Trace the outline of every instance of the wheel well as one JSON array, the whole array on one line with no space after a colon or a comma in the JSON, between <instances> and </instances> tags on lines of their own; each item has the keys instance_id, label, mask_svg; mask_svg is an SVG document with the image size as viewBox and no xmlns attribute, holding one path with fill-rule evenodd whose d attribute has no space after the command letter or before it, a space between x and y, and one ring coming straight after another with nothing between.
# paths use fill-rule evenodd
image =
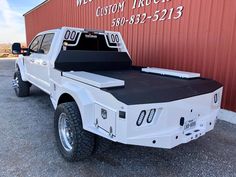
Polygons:
<instances>
[{"instance_id":1,"label":"wheel well","mask_svg":"<svg viewBox=\"0 0 236 177\"><path fill-rule=\"evenodd\" d=\"M18 64L15 65L15 70L20 71L20 68Z\"/></svg>"},{"instance_id":2,"label":"wheel well","mask_svg":"<svg viewBox=\"0 0 236 177\"><path fill-rule=\"evenodd\" d=\"M70 102L74 102L75 101L73 97L70 95L66 93L65 93L61 95L58 101L58 105L63 103Z\"/></svg>"}]
</instances>

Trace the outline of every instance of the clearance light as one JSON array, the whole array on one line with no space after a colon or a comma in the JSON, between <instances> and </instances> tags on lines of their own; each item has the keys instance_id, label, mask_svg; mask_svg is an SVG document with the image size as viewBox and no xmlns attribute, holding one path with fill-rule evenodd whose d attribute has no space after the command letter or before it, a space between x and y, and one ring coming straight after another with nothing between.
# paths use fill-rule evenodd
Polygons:
<instances>
[{"instance_id":1,"label":"clearance light","mask_svg":"<svg viewBox=\"0 0 236 177\"><path fill-rule=\"evenodd\" d=\"M151 109L148 116L147 121L147 123L151 123L153 121L156 111L156 109Z\"/></svg>"},{"instance_id":2,"label":"clearance light","mask_svg":"<svg viewBox=\"0 0 236 177\"><path fill-rule=\"evenodd\" d=\"M63 45L64 46L68 46L68 42L64 42Z\"/></svg>"},{"instance_id":3,"label":"clearance light","mask_svg":"<svg viewBox=\"0 0 236 177\"><path fill-rule=\"evenodd\" d=\"M213 108L219 108L220 107L221 95L220 97L221 93L217 92L219 93L215 93L212 98L212 104Z\"/></svg>"},{"instance_id":4,"label":"clearance light","mask_svg":"<svg viewBox=\"0 0 236 177\"><path fill-rule=\"evenodd\" d=\"M215 94L214 97L214 103L217 104L218 102L218 94Z\"/></svg>"},{"instance_id":5,"label":"clearance light","mask_svg":"<svg viewBox=\"0 0 236 177\"><path fill-rule=\"evenodd\" d=\"M145 110L141 111L141 112L138 119L136 123L138 125L136 126L141 126L143 122L146 115L146 111Z\"/></svg>"}]
</instances>

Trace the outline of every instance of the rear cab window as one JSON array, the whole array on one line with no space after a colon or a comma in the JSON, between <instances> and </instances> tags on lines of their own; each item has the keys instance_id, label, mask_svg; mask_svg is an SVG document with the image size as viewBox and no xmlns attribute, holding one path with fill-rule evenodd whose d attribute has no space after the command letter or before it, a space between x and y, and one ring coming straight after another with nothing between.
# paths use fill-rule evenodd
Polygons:
<instances>
[{"instance_id":1,"label":"rear cab window","mask_svg":"<svg viewBox=\"0 0 236 177\"><path fill-rule=\"evenodd\" d=\"M77 32L68 30L65 34L63 44L63 50L69 50L88 51L119 51L118 42L120 41L114 42L110 42L110 38L106 35L108 34L93 32Z\"/></svg>"},{"instance_id":2,"label":"rear cab window","mask_svg":"<svg viewBox=\"0 0 236 177\"><path fill-rule=\"evenodd\" d=\"M54 34L52 33L48 34L45 34L44 36L40 50L41 50L43 54L48 54L50 50L51 46L54 36Z\"/></svg>"}]
</instances>

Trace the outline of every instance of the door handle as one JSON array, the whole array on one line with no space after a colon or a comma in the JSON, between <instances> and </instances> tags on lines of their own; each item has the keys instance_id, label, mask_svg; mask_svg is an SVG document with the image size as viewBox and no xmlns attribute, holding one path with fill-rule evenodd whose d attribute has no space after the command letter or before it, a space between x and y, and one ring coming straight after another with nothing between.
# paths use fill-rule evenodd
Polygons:
<instances>
[{"instance_id":1,"label":"door handle","mask_svg":"<svg viewBox=\"0 0 236 177\"><path fill-rule=\"evenodd\" d=\"M43 60L42 65L46 66L48 64L46 63L48 62L44 61Z\"/></svg>"},{"instance_id":2,"label":"door handle","mask_svg":"<svg viewBox=\"0 0 236 177\"><path fill-rule=\"evenodd\" d=\"M34 59L30 59L30 62L34 63L36 61Z\"/></svg>"}]
</instances>

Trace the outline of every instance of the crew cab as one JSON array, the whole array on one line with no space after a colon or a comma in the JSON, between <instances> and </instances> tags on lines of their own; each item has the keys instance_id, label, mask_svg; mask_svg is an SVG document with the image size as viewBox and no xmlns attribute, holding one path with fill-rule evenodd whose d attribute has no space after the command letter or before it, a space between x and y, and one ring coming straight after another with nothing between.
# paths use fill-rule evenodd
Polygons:
<instances>
[{"instance_id":1,"label":"crew cab","mask_svg":"<svg viewBox=\"0 0 236 177\"><path fill-rule=\"evenodd\" d=\"M16 71L14 75L13 86L18 97L29 96L31 84L39 88L48 94L55 109L54 122L55 134L59 149L64 158L70 161L76 161L84 159L91 155L98 146L97 138L101 137L110 141L133 145L170 149L184 143L197 139L213 129L220 109L223 87L220 83L210 79L202 78L200 74L196 73L151 67L143 68L132 65L131 57L119 32L92 30L79 28L64 27L39 33L25 50L19 43L13 43L12 52L19 55L15 65Z\"/></svg>"}]
</instances>

